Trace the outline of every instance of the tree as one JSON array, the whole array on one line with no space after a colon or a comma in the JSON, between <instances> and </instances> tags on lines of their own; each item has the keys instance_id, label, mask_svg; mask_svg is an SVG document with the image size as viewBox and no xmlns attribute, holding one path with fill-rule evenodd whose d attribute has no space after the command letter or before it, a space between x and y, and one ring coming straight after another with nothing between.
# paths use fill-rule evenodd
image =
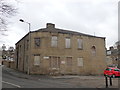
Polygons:
<instances>
[{"instance_id":1,"label":"tree","mask_svg":"<svg viewBox=\"0 0 120 90\"><path fill-rule=\"evenodd\" d=\"M10 1L4 0L0 0L0 32L3 31L7 30L8 20L6 19L10 18L10 17L15 15L17 9L11 4L7 3Z\"/></svg>"}]
</instances>

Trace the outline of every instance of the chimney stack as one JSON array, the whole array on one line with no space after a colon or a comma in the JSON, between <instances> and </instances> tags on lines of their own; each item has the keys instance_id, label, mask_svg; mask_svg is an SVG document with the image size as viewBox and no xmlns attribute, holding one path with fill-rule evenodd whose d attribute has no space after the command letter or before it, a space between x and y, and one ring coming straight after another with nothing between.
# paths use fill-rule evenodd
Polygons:
<instances>
[{"instance_id":1,"label":"chimney stack","mask_svg":"<svg viewBox=\"0 0 120 90\"><path fill-rule=\"evenodd\" d=\"M114 50L113 46L112 46L108 49L113 50Z\"/></svg>"},{"instance_id":2,"label":"chimney stack","mask_svg":"<svg viewBox=\"0 0 120 90\"><path fill-rule=\"evenodd\" d=\"M55 24L49 23L47 23L46 26L46 28L55 28Z\"/></svg>"}]
</instances>

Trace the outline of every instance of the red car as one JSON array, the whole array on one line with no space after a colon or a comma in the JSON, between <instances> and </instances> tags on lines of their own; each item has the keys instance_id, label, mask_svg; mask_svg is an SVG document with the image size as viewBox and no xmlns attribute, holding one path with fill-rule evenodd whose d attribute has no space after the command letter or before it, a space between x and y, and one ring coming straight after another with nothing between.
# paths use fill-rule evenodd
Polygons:
<instances>
[{"instance_id":1,"label":"red car","mask_svg":"<svg viewBox=\"0 0 120 90\"><path fill-rule=\"evenodd\" d=\"M116 77L120 77L120 69L119 68L109 67L108 68L107 67L105 71L104 69L104 76L109 76L115 78Z\"/></svg>"}]
</instances>

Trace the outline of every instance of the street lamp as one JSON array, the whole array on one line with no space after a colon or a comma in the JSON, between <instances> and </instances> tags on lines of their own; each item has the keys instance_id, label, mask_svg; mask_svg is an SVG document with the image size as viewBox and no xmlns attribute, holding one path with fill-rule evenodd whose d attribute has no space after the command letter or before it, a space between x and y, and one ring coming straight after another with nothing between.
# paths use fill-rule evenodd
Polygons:
<instances>
[{"instance_id":1,"label":"street lamp","mask_svg":"<svg viewBox=\"0 0 120 90\"><path fill-rule=\"evenodd\" d=\"M31 24L30 23L25 21L22 19L18 20L25 23L27 23L29 26L29 55L28 64L28 68L27 73L29 76L30 72L30 66L29 66L31 59L31 36L30 32L31 28Z\"/></svg>"},{"instance_id":2,"label":"street lamp","mask_svg":"<svg viewBox=\"0 0 120 90\"><path fill-rule=\"evenodd\" d=\"M27 23L29 26L29 32L30 34L31 24L30 23L25 21L22 19L18 20L25 23Z\"/></svg>"}]
</instances>

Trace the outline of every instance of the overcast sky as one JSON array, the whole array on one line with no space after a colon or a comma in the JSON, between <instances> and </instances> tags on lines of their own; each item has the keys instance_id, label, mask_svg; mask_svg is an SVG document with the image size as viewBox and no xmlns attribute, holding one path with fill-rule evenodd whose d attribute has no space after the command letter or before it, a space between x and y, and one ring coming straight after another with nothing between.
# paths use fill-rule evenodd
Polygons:
<instances>
[{"instance_id":1,"label":"overcast sky","mask_svg":"<svg viewBox=\"0 0 120 90\"><path fill-rule=\"evenodd\" d=\"M118 0L19 0L19 2L17 3L12 0L7 0L12 2L10 3L14 5L18 8L18 13L13 17L9 19L9 23L10 21L8 32L6 32L2 33L8 35L6 36L0 36L0 46L2 46L3 42L7 47L10 46L15 46L15 43L21 39L27 32L28 34L28 25L19 21L19 19L23 19L26 21L31 23L31 31L38 30L36 29L44 28L46 27L46 23L54 23L56 26L56 28L67 29L67 30L76 31L87 34L94 35L94 34L97 36L106 37L106 47L112 46L118 39Z\"/></svg>"}]
</instances>

